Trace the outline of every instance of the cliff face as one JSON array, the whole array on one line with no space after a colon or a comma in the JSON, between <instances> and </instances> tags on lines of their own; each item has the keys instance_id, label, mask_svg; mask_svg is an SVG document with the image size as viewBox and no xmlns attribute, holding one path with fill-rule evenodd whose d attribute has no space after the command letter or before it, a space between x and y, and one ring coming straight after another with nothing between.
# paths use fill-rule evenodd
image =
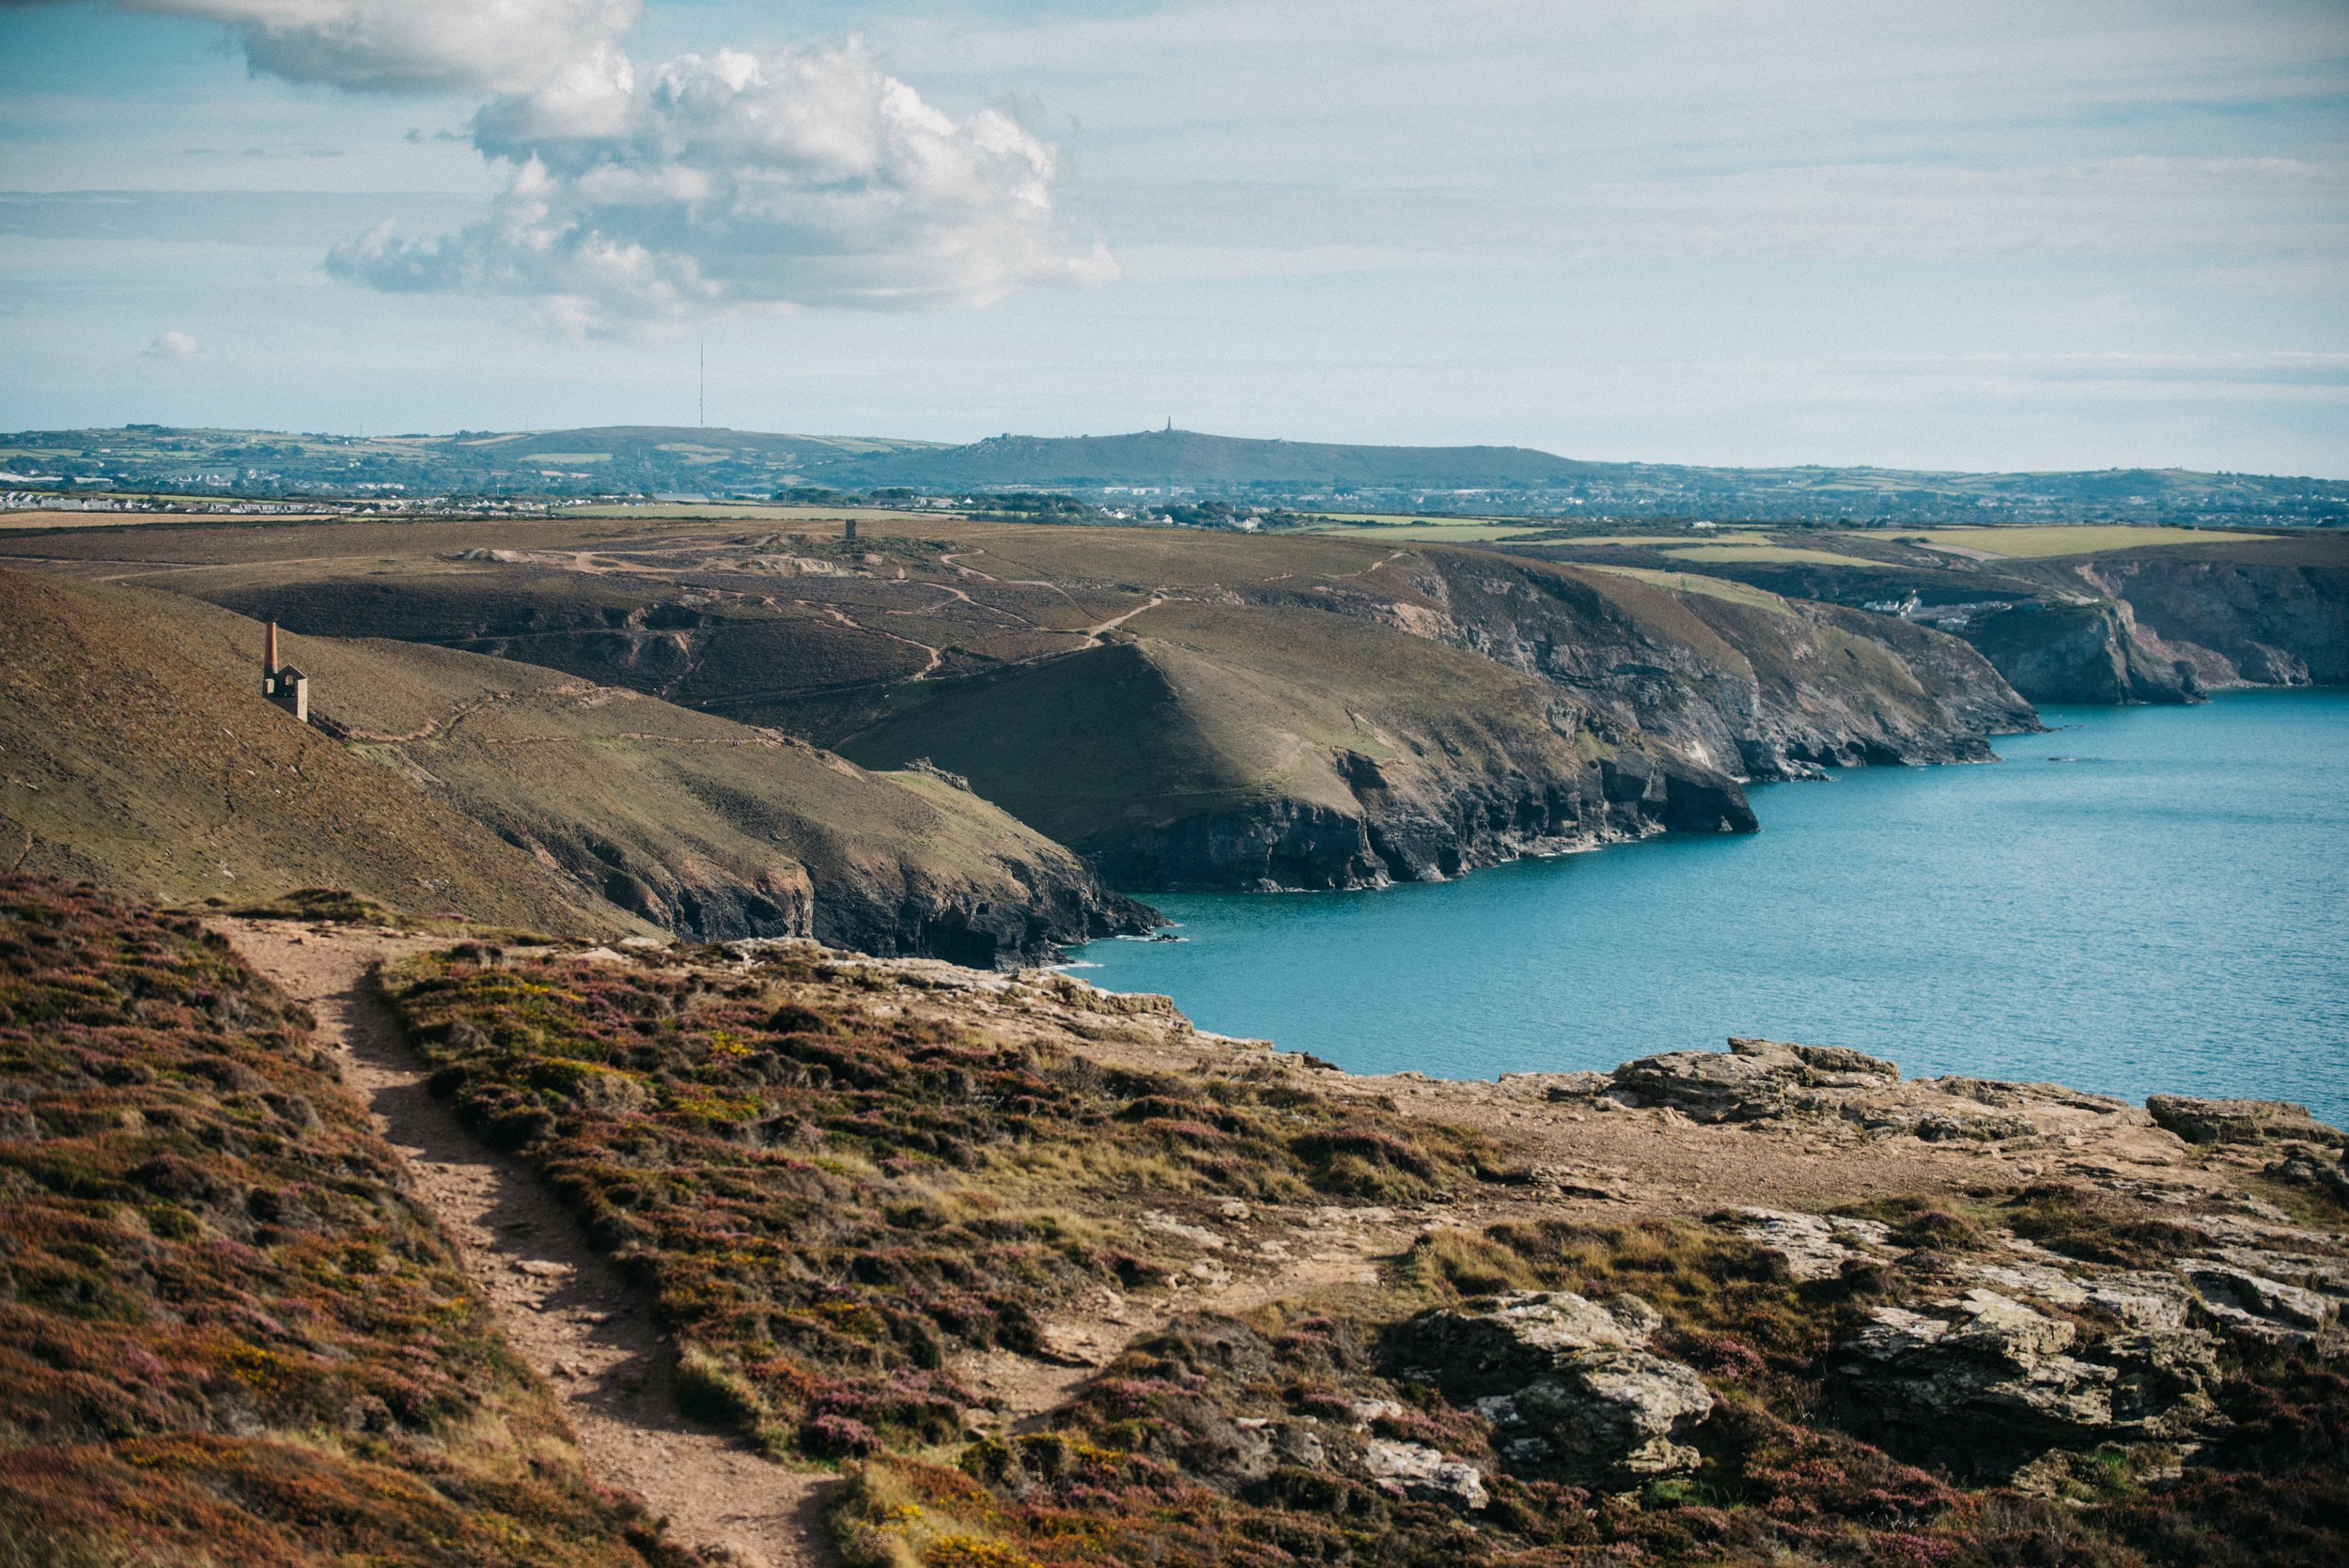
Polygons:
<instances>
[{"instance_id":1,"label":"cliff face","mask_svg":"<svg viewBox=\"0 0 2349 1568\"><path fill-rule=\"evenodd\" d=\"M1820 561L1706 563L1705 573L1857 612L1864 605L1906 601L1906 618L1868 613L1850 623L1889 643L1902 635L1888 627L1938 626L1971 644L2021 696L2032 702L2108 704L2191 702L2211 688L2339 683L2349 679L2349 536L2312 532L2285 537L2210 537L2209 542L2156 543L2098 553L2042 558L1968 558L1872 537L1859 546L1878 556L1831 566Z\"/></svg>"},{"instance_id":2,"label":"cliff face","mask_svg":"<svg viewBox=\"0 0 2349 1568\"><path fill-rule=\"evenodd\" d=\"M2201 687L2289 686L2349 683L2349 566L2313 561L2222 560L2181 552L2147 551L2082 563L2077 569L2081 579L2125 608L2137 644L2154 658L2186 668Z\"/></svg>"},{"instance_id":3,"label":"cliff face","mask_svg":"<svg viewBox=\"0 0 2349 1568\"><path fill-rule=\"evenodd\" d=\"M1968 637L2015 688L2036 702L2092 705L2183 703L2197 700L2200 689L2190 669L2151 654L2135 632L2126 606L2112 602L2049 602L2027 600L1977 615L1967 629Z\"/></svg>"},{"instance_id":4,"label":"cliff face","mask_svg":"<svg viewBox=\"0 0 2349 1568\"><path fill-rule=\"evenodd\" d=\"M1986 735L2035 729L2031 708L1974 649L1940 632L1828 605L1789 600L1700 576L1655 581L1596 569L1540 565L1477 552L1429 549L1412 568L1382 574L1408 582L1409 594L1363 590L1328 597L1329 607L1375 617L1553 682L1590 705L1610 735L1636 735L1717 770L1757 780L1806 776L1821 766L1989 761Z\"/></svg>"}]
</instances>

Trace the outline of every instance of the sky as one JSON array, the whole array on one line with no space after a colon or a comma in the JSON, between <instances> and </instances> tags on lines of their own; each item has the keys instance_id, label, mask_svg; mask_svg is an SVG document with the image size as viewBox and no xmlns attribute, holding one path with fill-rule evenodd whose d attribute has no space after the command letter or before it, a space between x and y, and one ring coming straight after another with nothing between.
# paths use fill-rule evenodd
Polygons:
<instances>
[{"instance_id":1,"label":"sky","mask_svg":"<svg viewBox=\"0 0 2349 1568\"><path fill-rule=\"evenodd\" d=\"M116 0L110 4L0 0L0 428L159 422L366 433L694 423L706 354L708 423L739 428L946 439L1180 427L1307 441L1517 443L1603 460L2022 469L2172 466L2349 477L2349 0L1974 0L1944 7L1840 0Z\"/></svg>"}]
</instances>

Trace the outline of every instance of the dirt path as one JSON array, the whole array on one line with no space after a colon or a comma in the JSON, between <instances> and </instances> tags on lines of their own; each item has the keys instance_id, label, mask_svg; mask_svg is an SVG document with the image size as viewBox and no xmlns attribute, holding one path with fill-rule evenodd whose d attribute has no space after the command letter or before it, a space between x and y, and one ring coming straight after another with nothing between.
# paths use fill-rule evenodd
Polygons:
<instances>
[{"instance_id":1,"label":"dirt path","mask_svg":"<svg viewBox=\"0 0 2349 1568\"><path fill-rule=\"evenodd\" d=\"M246 961L317 1014L321 1042L336 1052L344 1077L414 1171L419 1193L456 1241L467 1273L488 1296L512 1344L557 1391L590 1471L603 1483L635 1492L669 1522L673 1538L690 1549L714 1549L751 1568L815 1568L833 1561L817 1513L825 1477L789 1471L676 1414L671 1352L637 1292L580 1236L573 1222L520 1161L483 1147L426 1088L422 1064L409 1049L371 978L375 961L435 945L425 939L286 924L223 921L217 924Z\"/></svg>"}]
</instances>

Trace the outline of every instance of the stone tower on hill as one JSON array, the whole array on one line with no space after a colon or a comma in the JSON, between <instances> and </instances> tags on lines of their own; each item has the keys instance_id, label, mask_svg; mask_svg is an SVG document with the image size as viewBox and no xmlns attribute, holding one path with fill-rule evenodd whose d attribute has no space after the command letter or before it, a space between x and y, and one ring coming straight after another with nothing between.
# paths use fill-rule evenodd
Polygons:
<instances>
[{"instance_id":1,"label":"stone tower on hill","mask_svg":"<svg viewBox=\"0 0 2349 1568\"><path fill-rule=\"evenodd\" d=\"M308 679L303 673L289 665L280 665L277 625L272 620L268 626L261 693L269 700L288 712L303 724L308 722Z\"/></svg>"}]
</instances>

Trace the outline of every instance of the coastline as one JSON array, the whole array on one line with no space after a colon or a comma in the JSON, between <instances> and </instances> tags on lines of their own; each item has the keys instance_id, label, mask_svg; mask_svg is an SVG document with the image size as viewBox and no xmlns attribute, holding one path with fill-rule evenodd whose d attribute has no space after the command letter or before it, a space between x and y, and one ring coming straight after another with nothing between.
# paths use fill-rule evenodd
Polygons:
<instances>
[{"instance_id":1,"label":"coastline","mask_svg":"<svg viewBox=\"0 0 2349 1568\"><path fill-rule=\"evenodd\" d=\"M2051 730L2002 741L2003 767L1955 770L1858 768L1828 791L1757 791L1765 832L1736 839L1662 838L1561 861L1518 862L1447 882L1296 899L1177 894L1162 900L1180 944L1106 943L1072 950L1104 986L1169 992L1211 1028L1266 1036L1366 1071L1412 1066L1469 1079L1526 1070L1610 1067L1621 1057L1741 1032L1848 1045L1936 1072L2011 1079L2085 1078L2089 1088L2139 1099L2149 1089L2311 1100L2337 1121L2349 1112L2349 1085L2324 1042L2349 1039L2349 990L2324 845L2349 834L2324 784L2348 689L2224 692L2209 705L2051 710ZM2213 901L2207 917L2187 924L2175 914L2198 887Z\"/></svg>"}]
</instances>

